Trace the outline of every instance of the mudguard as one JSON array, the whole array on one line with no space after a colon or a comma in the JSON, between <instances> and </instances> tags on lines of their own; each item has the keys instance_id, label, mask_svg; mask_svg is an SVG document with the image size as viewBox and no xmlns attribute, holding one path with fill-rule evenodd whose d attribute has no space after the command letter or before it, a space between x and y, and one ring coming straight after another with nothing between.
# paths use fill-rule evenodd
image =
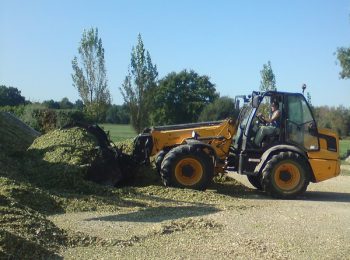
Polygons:
<instances>
[{"instance_id":1,"label":"mudguard","mask_svg":"<svg viewBox=\"0 0 350 260\"><path fill-rule=\"evenodd\" d=\"M290 151L295 152L299 154L308 162L308 158L307 153L303 150L295 146L289 145L277 145L270 148L264 152L258 165L255 167L254 172L255 175L258 175L262 169L263 169L266 164L266 163L271 156L280 152Z\"/></svg>"}]
</instances>

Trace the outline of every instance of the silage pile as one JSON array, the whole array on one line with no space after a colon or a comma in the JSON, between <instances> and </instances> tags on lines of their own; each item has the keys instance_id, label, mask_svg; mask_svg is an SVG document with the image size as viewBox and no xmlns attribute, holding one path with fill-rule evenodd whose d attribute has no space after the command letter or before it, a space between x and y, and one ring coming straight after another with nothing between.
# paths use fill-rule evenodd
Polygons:
<instances>
[{"instance_id":1,"label":"silage pile","mask_svg":"<svg viewBox=\"0 0 350 260\"><path fill-rule=\"evenodd\" d=\"M100 210L116 210L121 205L127 205L123 200L123 191L114 192L110 189L85 180L86 168L96 158L96 139L81 128L74 128L63 130L56 130L37 138L37 134L7 114L0 113L0 259L22 259L26 258L36 259L56 257L60 248L84 243L97 240L80 234L69 233L59 228L47 219L47 215L62 213L69 211Z\"/></svg>"},{"instance_id":2,"label":"silage pile","mask_svg":"<svg viewBox=\"0 0 350 260\"><path fill-rule=\"evenodd\" d=\"M88 191L93 188L93 184L85 180L86 170L96 158L97 154L95 148L98 145L96 139L84 129L78 127L61 130L55 130L43 135L35 140L28 150L28 156L32 157L32 161L28 163L28 167L34 169L28 173L31 181L37 185L49 189L64 190L71 191L71 190L83 192Z\"/></svg>"},{"instance_id":3,"label":"silage pile","mask_svg":"<svg viewBox=\"0 0 350 260\"><path fill-rule=\"evenodd\" d=\"M115 212L122 208L128 207L145 208L162 205L163 201L176 203L180 202L199 203L216 203L227 199L226 194L230 196L239 194L244 188L235 181L217 181L209 188L215 191L203 192L171 188L164 188L154 167L140 168L126 186L120 188L106 187L86 180L87 169L100 155L96 149L97 143L96 138L81 128L72 128L61 130L55 130L39 137L25 126L19 124L0 113L0 240L0 258L13 258L17 259L30 258L35 259L55 257L62 247L81 245L87 246L96 244L98 239L81 234L70 233L55 226L46 216L68 212L97 211ZM132 139L117 144L124 147L124 152L131 153Z\"/></svg>"},{"instance_id":4,"label":"silage pile","mask_svg":"<svg viewBox=\"0 0 350 260\"><path fill-rule=\"evenodd\" d=\"M44 256L54 256L58 247L66 242L66 237L64 232L58 228L51 222L46 219L43 212L58 208L47 193L31 185L23 175L25 168L24 160L23 159L26 155L26 150L36 137L37 134L4 113L0 113L0 176L0 258L10 259L15 258L22 258L30 256L34 258L38 258Z\"/></svg>"},{"instance_id":5,"label":"silage pile","mask_svg":"<svg viewBox=\"0 0 350 260\"><path fill-rule=\"evenodd\" d=\"M96 138L81 128L71 128L63 130L55 130L39 137L37 133L8 114L0 113L0 259L21 259L28 258L35 259L56 257L59 250L63 247L79 245L87 246L97 243L98 239L81 234L77 234L60 229L47 219L48 215L68 212L91 211L115 211L122 207L127 207L135 205L138 207L144 204L138 202L134 203L133 199L137 194L131 187L116 189L99 185L90 181L86 180L87 170L96 158L100 155L96 149L97 143Z\"/></svg>"}]
</instances>

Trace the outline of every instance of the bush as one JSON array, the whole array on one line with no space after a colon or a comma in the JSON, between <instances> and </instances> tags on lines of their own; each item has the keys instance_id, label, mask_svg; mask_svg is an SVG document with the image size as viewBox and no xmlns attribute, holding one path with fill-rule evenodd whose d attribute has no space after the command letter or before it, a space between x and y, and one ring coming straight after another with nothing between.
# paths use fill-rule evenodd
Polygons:
<instances>
[{"instance_id":1,"label":"bush","mask_svg":"<svg viewBox=\"0 0 350 260\"><path fill-rule=\"evenodd\" d=\"M58 110L46 108L45 106L37 104L26 105L23 115L21 117L22 120L36 130L45 133L54 129L63 127L67 125L71 124L75 122L91 122L82 111L69 109L63 110Z\"/></svg>"},{"instance_id":2,"label":"bush","mask_svg":"<svg viewBox=\"0 0 350 260\"><path fill-rule=\"evenodd\" d=\"M33 103L35 104L30 104L25 106L24 111L22 115L20 118L23 122L27 124L36 130L41 132L42 130L39 123L38 118L39 110L41 110L48 109L43 106L43 105Z\"/></svg>"},{"instance_id":3,"label":"bush","mask_svg":"<svg viewBox=\"0 0 350 260\"><path fill-rule=\"evenodd\" d=\"M0 112L8 112L16 116L17 117L22 117L23 114L25 109L25 105L19 105L17 106L1 106L0 108Z\"/></svg>"},{"instance_id":4,"label":"bush","mask_svg":"<svg viewBox=\"0 0 350 260\"><path fill-rule=\"evenodd\" d=\"M66 125L73 124L71 123L78 122L91 123L91 120L85 115L83 111L77 110L56 110L55 112L57 113L56 128L61 128L65 126Z\"/></svg>"}]
</instances>

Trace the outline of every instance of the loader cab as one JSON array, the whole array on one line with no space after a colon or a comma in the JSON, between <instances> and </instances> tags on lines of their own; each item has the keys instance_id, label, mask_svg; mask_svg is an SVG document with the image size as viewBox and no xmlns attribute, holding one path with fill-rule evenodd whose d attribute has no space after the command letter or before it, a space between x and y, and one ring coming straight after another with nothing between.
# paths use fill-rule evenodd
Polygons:
<instances>
[{"instance_id":1,"label":"loader cab","mask_svg":"<svg viewBox=\"0 0 350 260\"><path fill-rule=\"evenodd\" d=\"M266 92L253 92L250 101L246 106L242 108L236 137L233 145L239 159L237 162L237 168L240 173L247 173L254 172L255 167L260 161L261 156L269 149L281 145L289 145L306 152L319 149L319 142L317 132L317 126L310 108L303 94L272 91ZM255 141L260 129L266 125L257 115L262 114L268 119L271 115L271 105L272 101L278 103L280 113L275 131L265 135L259 145L256 145Z\"/></svg>"}]
</instances>

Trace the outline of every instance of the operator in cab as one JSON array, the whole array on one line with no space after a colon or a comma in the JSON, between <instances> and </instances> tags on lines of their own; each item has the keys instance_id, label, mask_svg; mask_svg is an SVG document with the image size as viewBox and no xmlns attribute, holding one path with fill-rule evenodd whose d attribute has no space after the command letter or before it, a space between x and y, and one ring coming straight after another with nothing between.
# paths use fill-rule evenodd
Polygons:
<instances>
[{"instance_id":1,"label":"operator in cab","mask_svg":"<svg viewBox=\"0 0 350 260\"><path fill-rule=\"evenodd\" d=\"M280 125L280 120L279 120L281 112L280 113L279 107L279 103L275 101L274 100L271 104L271 111L272 113L270 118L266 118L260 113L257 114L257 116L261 121L265 122L266 125L260 127L258 131L254 140L255 145L259 147L261 146L261 143L265 136L276 134L279 129Z\"/></svg>"}]
</instances>

